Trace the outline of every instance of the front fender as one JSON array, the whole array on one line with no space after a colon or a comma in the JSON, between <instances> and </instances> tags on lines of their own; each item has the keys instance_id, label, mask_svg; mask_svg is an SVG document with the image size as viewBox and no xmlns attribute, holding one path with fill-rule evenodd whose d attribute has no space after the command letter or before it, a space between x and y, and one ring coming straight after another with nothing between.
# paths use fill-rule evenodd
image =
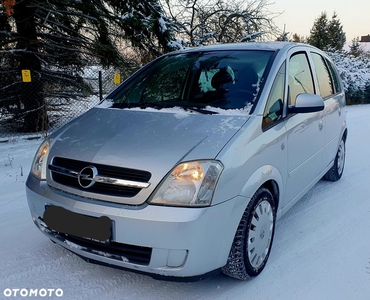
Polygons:
<instances>
[{"instance_id":1,"label":"front fender","mask_svg":"<svg viewBox=\"0 0 370 300\"><path fill-rule=\"evenodd\" d=\"M279 195L284 195L285 191L284 179L282 175L279 170L275 167L271 165L265 165L256 170L248 179L241 191L240 195L247 198L252 198L256 191L268 181L273 181L277 184L279 191ZM280 217L279 206L277 208L277 214L278 218ZM279 205L280 199L276 199Z\"/></svg>"},{"instance_id":2,"label":"front fender","mask_svg":"<svg viewBox=\"0 0 370 300\"><path fill-rule=\"evenodd\" d=\"M228 255L234 238L234 236L242 216L251 199L257 190L267 182L270 181L275 181L279 189L279 194L282 195L284 194L284 182L283 178L281 174L277 168L271 165L265 165L256 170L249 178L241 191L240 195L230 200L234 206L231 213L229 217L229 221L225 223L225 232L229 234L224 234L223 244L221 248L220 247L219 261L218 265L222 266L226 264ZM277 217L278 219L281 215L278 208L277 210Z\"/></svg>"}]
</instances>

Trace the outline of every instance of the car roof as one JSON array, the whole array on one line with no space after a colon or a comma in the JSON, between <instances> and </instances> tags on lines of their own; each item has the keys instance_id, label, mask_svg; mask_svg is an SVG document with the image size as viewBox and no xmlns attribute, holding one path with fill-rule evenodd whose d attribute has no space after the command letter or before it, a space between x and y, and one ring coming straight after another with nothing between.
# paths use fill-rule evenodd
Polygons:
<instances>
[{"instance_id":1,"label":"car roof","mask_svg":"<svg viewBox=\"0 0 370 300\"><path fill-rule=\"evenodd\" d=\"M189 52L210 51L231 50L264 50L275 51L280 50L284 48L288 49L297 46L308 46L305 44L289 42L246 42L242 43L235 43L215 44L207 46L196 47L192 48L186 48L178 52Z\"/></svg>"}]
</instances>

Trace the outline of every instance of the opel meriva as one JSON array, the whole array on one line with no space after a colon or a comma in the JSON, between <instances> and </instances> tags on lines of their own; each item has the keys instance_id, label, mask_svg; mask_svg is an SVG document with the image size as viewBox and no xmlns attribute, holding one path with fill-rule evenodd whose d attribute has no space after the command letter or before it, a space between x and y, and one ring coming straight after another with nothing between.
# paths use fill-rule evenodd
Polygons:
<instances>
[{"instance_id":1,"label":"opel meriva","mask_svg":"<svg viewBox=\"0 0 370 300\"><path fill-rule=\"evenodd\" d=\"M34 159L27 183L27 199L34 223L48 238L89 261L111 265L150 274L177 277L201 277L211 272L220 270L227 275L243 280L259 274L265 266L271 250L276 221L322 178L332 181L340 179L344 168L347 133L344 90L334 64L326 54L313 47L302 44L275 42L260 43L224 44L184 50L164 55L145 66L124 82L98 105L53 133L42 143Z\"/></svg>"}]
</instances>

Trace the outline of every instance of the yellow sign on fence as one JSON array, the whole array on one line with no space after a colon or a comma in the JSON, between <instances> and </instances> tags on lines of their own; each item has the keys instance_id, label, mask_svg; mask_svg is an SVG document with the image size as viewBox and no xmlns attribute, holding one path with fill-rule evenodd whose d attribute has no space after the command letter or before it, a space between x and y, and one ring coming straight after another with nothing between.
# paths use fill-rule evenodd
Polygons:
<instances>
[{"instance_id":1,"label":"yellow sign on fence","mask_svg":"<svg viewBox=\"0 0 370 300\"><path fill-rule=\"evenodd\" d=\"M119 73L115 73L114 76L114 84L120 84L121 82L120 74Z\"/></svg>"},{"instance_id":2,"label":"yellow sign on fence","mask_svg":"<svg viewBox=\"0 0 370 300\"><path fill-rule=\"evenodd\" d=\"M31 82L31 74L30 70L22 70L22 81L25 82Z\"/></svg>"}]
</instances>

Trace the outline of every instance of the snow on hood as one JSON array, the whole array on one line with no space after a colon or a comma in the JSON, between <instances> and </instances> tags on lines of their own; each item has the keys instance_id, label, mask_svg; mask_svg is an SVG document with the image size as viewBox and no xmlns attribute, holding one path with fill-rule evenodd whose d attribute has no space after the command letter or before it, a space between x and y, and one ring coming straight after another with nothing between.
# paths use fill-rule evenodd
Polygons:
<instances>
[{"instance_id":1,"label":"snow on hood","mask_svg":"<svg viewBox=\"0 0 370 300\"><path fill-rule=\"evenodd\" d=\"M165 113L171 113L175 114L175 117L185 117L191 114L197 114L196 112L189 110L184 110L183 108L174 106L176 107L159 109L147 107L147 108L134 107L130 108L116 108L121 110L142 111L160 112ZM220 115L225 115L244 116L249 115L252 108L252 104L248 103L247 107L240 109L224 109L216 107L210 106L206 106L205 109L216 113ZM114 103L111 99L106 99L98 104L95 108L111 108Z\"/></svg>"}]
</instances>

